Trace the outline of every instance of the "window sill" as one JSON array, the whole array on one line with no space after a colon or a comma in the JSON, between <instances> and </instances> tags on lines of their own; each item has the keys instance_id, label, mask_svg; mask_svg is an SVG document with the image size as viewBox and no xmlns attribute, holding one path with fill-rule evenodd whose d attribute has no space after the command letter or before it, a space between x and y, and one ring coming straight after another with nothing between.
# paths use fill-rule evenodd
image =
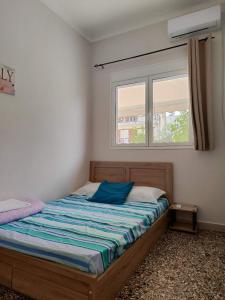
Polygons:
<instances>
[{"instance_id":1,"label":"window sill","mask_svg":"<svg viewBox=\"0 0 225 300\"><path fill-rule=\"evenodd\" d=\"M194 150L194 145L168 145L164 146L160 145L161 146L110 146L110 150L182 150L189 149Z\"/></svg>"}]
</instances>

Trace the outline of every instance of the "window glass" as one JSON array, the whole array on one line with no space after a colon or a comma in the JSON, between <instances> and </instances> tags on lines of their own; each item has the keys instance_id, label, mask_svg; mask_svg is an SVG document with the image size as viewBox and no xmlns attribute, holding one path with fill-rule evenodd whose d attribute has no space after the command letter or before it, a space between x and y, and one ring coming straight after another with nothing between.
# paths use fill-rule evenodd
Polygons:
<instances>
[{"instance_id":1,"label":"window glass","mask_svg":"<svg viewBox=\"0 0 225 300\"><path fill-rule=\"evenodd\" d=\"M190 141L190 104L188 82L188 75L177 75L179 76L174 76L163 78L153 80L153 126L152 130L153 134L153 143L186 143Z\"/></svg>"},{"instance_id":2,"label":"window glass","mask_svg":"<svg viewBox=\"0 0 225 300\"><path fill-rule=\"evenodd\" d=\"M116 87L116 144L146 144L146 130L145 126L146 122L146 83L144 82L135 83L126 85L121 85Z\"/></svg>"}]
</instances>

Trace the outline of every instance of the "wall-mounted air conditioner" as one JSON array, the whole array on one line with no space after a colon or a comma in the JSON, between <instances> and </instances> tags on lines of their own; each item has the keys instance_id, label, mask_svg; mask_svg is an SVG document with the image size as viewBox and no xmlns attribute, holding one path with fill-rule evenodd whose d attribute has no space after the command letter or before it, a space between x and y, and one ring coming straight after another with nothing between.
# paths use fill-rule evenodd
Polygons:
<instances>
[{"instance_id":1,"label":"wall-mounted air conditioner","mask_svg":"<svg viewBox=\"0 0 225 300\"><path fill-rule=\"evenodd\" d=\"M205 9L189 14L179 17L177 17L168 21L168 32L169 38L173 39L178 38L185 37L188 35L192 35L210 32L214 31L220 28L221 24L221 7L218 5Z\"/></svg>"}]
</instances>

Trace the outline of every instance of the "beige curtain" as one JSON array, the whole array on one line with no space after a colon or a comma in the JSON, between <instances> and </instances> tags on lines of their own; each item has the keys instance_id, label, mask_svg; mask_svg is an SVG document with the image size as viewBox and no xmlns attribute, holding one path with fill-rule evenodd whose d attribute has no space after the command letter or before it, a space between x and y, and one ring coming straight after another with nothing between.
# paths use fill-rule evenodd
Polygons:
<instances>
[{"instance_id":1,"label":"beige curtain","mask_svg":"<svg viewBox=\"0 0 225 300\"><path fill-rule=\"evenodd\" d=\"M189 69L190 91L192 113L192 117L195 149L200 151L211 150L213 147L212 114L212 74L211 63L212 59L211 56L211 47L212 39L210 38L203 40L199 40L195 38L191 38L188 42L188 61Z\"/></svg>"}]
</instances>

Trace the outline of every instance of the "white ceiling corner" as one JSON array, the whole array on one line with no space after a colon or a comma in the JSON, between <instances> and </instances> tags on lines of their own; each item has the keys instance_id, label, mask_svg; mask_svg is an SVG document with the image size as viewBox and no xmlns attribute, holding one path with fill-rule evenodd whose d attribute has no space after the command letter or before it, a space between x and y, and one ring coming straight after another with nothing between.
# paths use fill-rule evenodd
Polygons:
<instances>
[{"instance_id":1,"label":"white ceiling corner","mask_svg":"<svg viewBox=\"0 0 225 300\"><path fill-rule=\"evenodd\" d=\"M191 11L207 7L220 3L225 3L225 0L121 0L112 0L114 1L105 0L39 0L44 4L73 28L88 40L92 42L101 40L108 37L126 32L168 19L172 17L191 12Z\"/></svg>"}]
</instances>

